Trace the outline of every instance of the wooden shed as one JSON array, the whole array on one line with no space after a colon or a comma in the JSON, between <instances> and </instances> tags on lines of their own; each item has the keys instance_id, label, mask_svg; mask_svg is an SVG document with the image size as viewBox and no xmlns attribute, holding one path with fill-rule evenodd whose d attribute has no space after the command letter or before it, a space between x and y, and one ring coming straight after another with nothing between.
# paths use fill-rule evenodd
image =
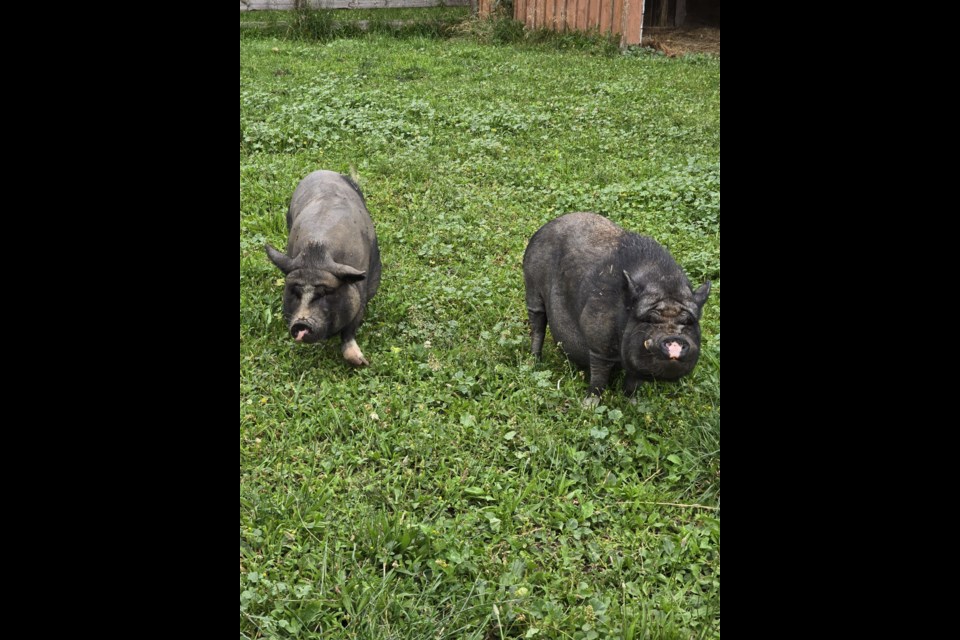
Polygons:
<instances>
[{"instance_id":1,"label":"wooden shed","mask_svg":"<svg viewBox=\"0 0 960 640\"><path fill-rule=\"evenodd\" d=\"M547 29L559 31L597 31L603 34L620 34L622 46L641 44L645 28L679 27L687 23L691 9L695 11L699 21L709 21L719 27L719 0L514 0L514 19L523 22L528 29ZM479 0L480 16L488 15L496 5L496 0Z\"/></svg>"}]
</instances>

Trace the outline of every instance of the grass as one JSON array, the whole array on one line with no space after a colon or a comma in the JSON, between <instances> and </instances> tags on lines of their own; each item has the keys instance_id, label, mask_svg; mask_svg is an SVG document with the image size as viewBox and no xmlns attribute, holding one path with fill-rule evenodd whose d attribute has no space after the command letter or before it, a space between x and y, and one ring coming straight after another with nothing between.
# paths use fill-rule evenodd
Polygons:
<instances>
[{"instance_id":1,"label":"grass","mask_svg":"<svg viewBox=\"0 0 960 640\"><path fill-rule=\"evenodd\" d=\"M452 35L455 29L470 16L470 7L435 7L423 9L328 10L280 11L267 11L245 12L240 14L241 31L250 31L249 27L255 27L262 35L309 40L329 40L344 37L355 37L372 32L404 37L418 36L441 37Z\"/></svg>"},{"instance_id":2,"label":"grass","mask_svg":"<svg viewBox=\"0 0 960 640\"><path fill-rule=\"evenodd\" d=\"M385 20L466 19L470 14L470 6L456 7L441 7L413 9L398 8L369 10L365 9L328 10L308 12L327 14L336 20L348 21L359 20ZM248 11L240 13L240 22L289 22L294 13L287 11Z\"/></svg>"},{"instance_id":3,"label":"grass","mask_svg":"<svg viewBox=\"0 0 960 640\"><path fill-rule=\"evenodd\" d=\"M319 43L240 35L240 638L712 638L720 635L720 483L719 60L702 57L686 59L598 55L528 46L488 46L469 39L364 37ZM526 241L545 221L573 210L594 210L666 244L694 282L715 281L703 322L703 356L695 372L681 383L643 385L636 406L625 401L616 382L596 409L582 409L586 380L550 343L539 366L530 357L520 264ZM384 280L357 338L372 367L353 371L341 359L337 342L309 347L292 343L281 318L281 276L262 251L264 241L285 245L285 207L298 180L318 167L348 172L356 168L380 237Z\"/></svg>"}]
</instances>

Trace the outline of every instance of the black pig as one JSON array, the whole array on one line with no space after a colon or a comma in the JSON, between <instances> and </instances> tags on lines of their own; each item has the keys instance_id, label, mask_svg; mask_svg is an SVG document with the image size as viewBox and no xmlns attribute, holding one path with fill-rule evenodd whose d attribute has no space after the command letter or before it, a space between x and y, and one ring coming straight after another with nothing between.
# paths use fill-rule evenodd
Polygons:
<instances>
[{"instance_id":1,"label":"black pig","mask_svg":"<svg viewBox=\"0 0 960 640\"><path fill-rule=\"evenodd\" d=\"M623 393L632 398L641 380L676 380L692 371L700 355L699 318L712 286L709 281L694 291L684 273L666 249L652 239L625 230L595 213L570 213L545 224L532 237L524 255L523 267L533 355L540 359L547 324L560 347L575 364L589 369L591 397L601 396L615 367L624 368Z\"/></svg>"},{"instance_id":2,"label":"black pig","mask_svg":"<svg viewBox=\"0 0 960 640\"><path fill-rule=\"evenodd\" d=\"M375 229L358 186L348 177L332 171L317 171L304 178L296 188L286 218L289 233L286 255L267 244L266 249L269 258L286 276L283 304L283 312L292 336L297 342L313 343L340 334L343 358L353 366L370 365L355 341L356 333L362 322L367 304L377 292L381 274L381 264Z\"/></svg>"}]
</instances>

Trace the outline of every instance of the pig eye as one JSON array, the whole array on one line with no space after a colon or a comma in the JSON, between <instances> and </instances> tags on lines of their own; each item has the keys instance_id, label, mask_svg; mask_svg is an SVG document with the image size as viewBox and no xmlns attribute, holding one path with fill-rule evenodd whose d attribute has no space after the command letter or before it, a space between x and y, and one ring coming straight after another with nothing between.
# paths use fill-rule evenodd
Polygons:
<instances>
[{"instance_id":1,"label":"pig eye","mask_svg":"<svg viewBox=\"0 0 960 640\"><path fill-rule=\"evenodd\" d=\"M290 289L292 295L298 299L302 297L302 290L300 286L296 285Z\"/></svg>"}]
</instances>

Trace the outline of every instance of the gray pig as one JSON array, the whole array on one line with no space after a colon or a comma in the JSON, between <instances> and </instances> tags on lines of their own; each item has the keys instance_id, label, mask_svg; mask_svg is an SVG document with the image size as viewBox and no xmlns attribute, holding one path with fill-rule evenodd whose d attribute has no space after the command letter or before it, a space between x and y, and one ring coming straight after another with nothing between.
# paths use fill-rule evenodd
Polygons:
<instances>
[{"instance_id":1,"label":"gray pig","mask_svg":"<svg viewBox=\"0 0 960 640\"><path fill-rule=\"evenodd\" d=\"M693 291L685 274L666 250L652 239L625 230L598 214L582 212L565 215L545 224L534 234L524 254L523 267L533 353L539 360L548 323L553 337L571 361L590 370L590 401L603 393L614 367L624 368L623 393L632 398L641 380L676 380L692 371L701 353L699 320L711 287L710 281Z\"/></svg>"},{"instance_id":2,"label":"gray pig","mask_svg":"<svg viewBox=\"0 0 960 640\"><path fill-rule=\"evenodd\" d=\"M376 233L359 187L348 177L332 171L317 171L304 178L296 188L286 218L289 233L286 255L267 244L266 249L269 258L286 276L283 304L283 312L292 336L297 342L314 343L340 334L343 358L353 366L370 365L354 339L362 322L367 304L377 291L381 274L381 265Z\"/></svg>"}]
</instances>

